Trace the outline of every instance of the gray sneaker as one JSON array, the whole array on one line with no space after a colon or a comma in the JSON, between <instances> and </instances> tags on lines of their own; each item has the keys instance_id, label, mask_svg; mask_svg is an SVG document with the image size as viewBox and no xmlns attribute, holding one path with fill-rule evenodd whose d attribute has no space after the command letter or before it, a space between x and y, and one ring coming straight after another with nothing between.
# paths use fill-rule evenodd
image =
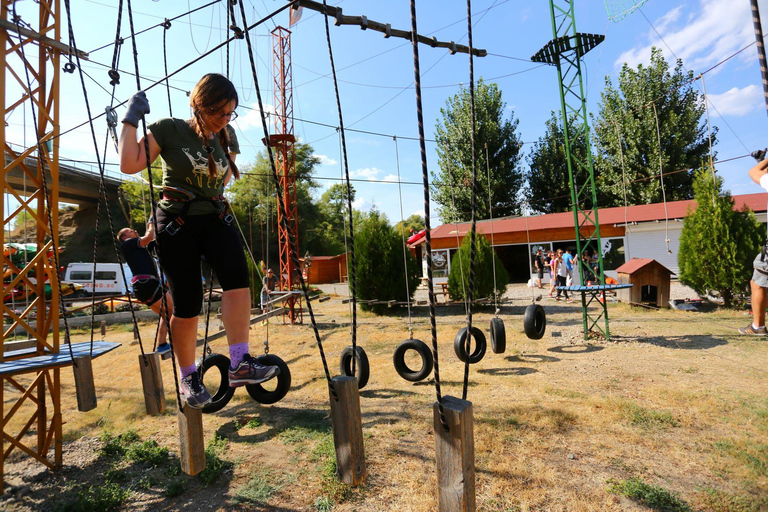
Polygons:
<instances>
[{"instance_id":1,"label":"gray sneaker","mask_svg":"<svg viewBox=\"0 0 768 512\"><path fill-rule=\"evenodd\" d=\"M212 401L212 397L203 384L197 371L196 371L181 379L180 386L180 393L189 406L196 409L201 409L207 405Z\"/></svg>"},{"instance_id":2,"label":"gray sneaker","mask_svg":"<svg viewBox=\"0 0 768 512\"><path fill-rule=\"evenodd\" d=\"M745 335L764 336L768 336L768 331L765 326L755 329L751 323L744 327L738 328L738 333Z\"/></svg>"},{"instance_id":3,"label":"gray sneaker","mask_svg":"<svg viewBox=\"0 0 768 512\"><path fill-rule=\"evenodd\" d=\"M243 359L235 369L229 367L229 387L237 387L249 384L258 384L269 380L280 374L280 368L276 366L266 366L259 363L257 359L246 353Z\"/></svg>"}]
</instances>

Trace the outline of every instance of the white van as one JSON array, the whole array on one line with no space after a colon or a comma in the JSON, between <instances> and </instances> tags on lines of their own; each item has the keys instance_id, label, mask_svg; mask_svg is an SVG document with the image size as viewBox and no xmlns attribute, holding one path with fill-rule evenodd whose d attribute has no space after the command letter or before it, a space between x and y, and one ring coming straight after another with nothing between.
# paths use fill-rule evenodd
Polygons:
<instances>
[{"instance_id":1,"label":"white van","mask_svg":"<svg viewBox=\"0 0 768 512\"><path fill-rule=\"evenodd\" d=\"M123 266L128 284L128 289L125 287L120 270L120 265L116 263L96 263L95 285L94 289L93 272L93 263L77 262L79 263L71 263L67 266L63 277L63 281L81 284L83 288L77 292L80 296L84 296L94 294L125 294L132 290L130 283L132 276L131 271L127 264L123 264Z\"/></svg>"}]
</instances>

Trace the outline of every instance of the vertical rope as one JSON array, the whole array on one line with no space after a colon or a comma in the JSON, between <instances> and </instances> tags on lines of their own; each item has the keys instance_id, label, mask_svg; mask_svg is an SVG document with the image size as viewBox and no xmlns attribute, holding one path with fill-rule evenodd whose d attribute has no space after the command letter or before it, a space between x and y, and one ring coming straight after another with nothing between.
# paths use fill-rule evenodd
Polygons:
<instances>
[{"instance_id":1,"label":"vertical rope","mask_svg":"<svg viewBox=\"0 0 768 512\"><path fill-rule=\"evenodd\" d=\"M435 307L435 301L433 277L433 266L431 250L431 227L429 189L429 180L426 151L421 92L421 77L419 60L416 9L415 0L410 0L411 22L411 39L413 50L415 84L419 138L423 185L425 220L425 240L427 260L428 288L432 345L434 364L435 387L440 420L444 430L449 432L449 426L445 417L440 382Z\"/></svg>"},{"instance_id":2,"label":"vertical rope","mask_svg":"<svg viewBox=\"0 0 768 512\"><path fill-rule=\"evenodd\" d=\"M670 241L668 231L669 222L663 175L662 152L660 133L657 111L655 103L653 105L656 126L659 160L660 180L663 199L665 215L665 239L667 250L667 252L671 254L670 245Z\"/></svg>"},{"instance_id":3,"label":"vertical rope","mask_svg":"<svg viewBox=\"0 0 768 512\"><path fill-rule=\"evenodd\" d=\"M489 152L488 145L486 142L484 145L486 156L486 165L488 189L489 205L489 212L491 231L492 267L493 275L493 282L494 288L493 292L494 296L494 302L495 316L498 317L499 312L498 303L497 280L496 276L495 253L493 248L495 243L494 236L494 225L492 199L491 183L489 159Z\"/></svg>"},{"instance_id":4,"label":"vertical rope","mask_svg":"<svg viewBox=\"0 0 768 512\"><path fill-rule=\"evenodd\" d=\"M471 152L473 180L472 178L471 211L470 249L469 284L467 296L468 301L467 318L467 333L465 341L466 354L470 353L472 325L472 306L474 290L476 246L476 206L478 181L476 163L476 123L473 54L472 16L471 11L471 0L467 0L467 11L469 70L469 80L471 132ZM464 366L464 380L462 394L462 399L467 399L469 372L469 357L467 357Z\"/></svg>"},{"instance_id":5,"label":"vertical rope","mask_svg":"<svg viewBox=\"0 0 768 512\"><path fill-rule=\"evenodd\" d=\"M768 64L766 64L766 54L758 4L758 0L750 0L751 7L756 39L756 43L760 65L766 108L768 113Z\"/></svg>"},{"instance_id":6,"label":"vertical rope","mask_svg":"<svg viewBox=\"0 0 768 512\"><path fill-rule=\"evenodd\" d=\"M351 186L348 167L348 162L345 133L343 119L342 110L330 36L328 16L324 15L326 38L334 87L337 107L339 118L339 126L342 149L342 154L343 160L349 217L349 244L350 264L348 265L350 290L352 302L352 326L351 333L353 353L351 361L351 367L352 375L355 375L355 365L357 357L356 344L356 269L354 243L353 214L352 209L351 190ZM327 7L326 0L323 0L324 11L327 11Z\"/></svg>"},{"instance_id":7,"label":"vertical rope","mask_svg":"<svg viewBox=\"0 0 768 512\"><path fill-rule=\"evenodd\" d=\"M171 26L171 22L166 18L163 24L163 55L164 71L166 76L168 75L167 52L166 43L166 39L167 33ZM165 81L168 100L169 109L169 113L170 117L173 117L171 100L170 91L170 85L168 80ZM227 50L229 46L229 42L227 42Z\"/></svg>"},{"instance_id":8,"label":"vertical rope","mask_svg":"<svg viewBox=\"0 0 768 512\"><path fill-rule=\"evenodd\" d=\"M407 259L407 243L405 235L405 223L403 207L402 192L402 187L400 170L399 153L398 145L396 136L393 136L394 146L395 144L396 161L398 180L398 189L402 228L401 233L401 237L403 241L403 254L404 266L405 284L407 292L408 324L409 334L409 338L413 339L412 311L411 308L411 298L409 286Z\"/></svg>"}]
</instances>

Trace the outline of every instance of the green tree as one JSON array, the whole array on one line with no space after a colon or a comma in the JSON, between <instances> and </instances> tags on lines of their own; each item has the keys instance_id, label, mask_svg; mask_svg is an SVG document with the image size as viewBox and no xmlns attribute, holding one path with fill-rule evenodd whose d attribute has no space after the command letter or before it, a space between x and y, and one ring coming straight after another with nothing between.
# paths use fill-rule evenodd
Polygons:
<instances>
[{"instance_id":1,"label":"green tree","mask_svg":"<svg viewBox=\"0 0 768 512\"><path fill-rule=\"evenodd\" d=\"M365 217L355 238L356 282L356 297L360 300L371 300L386 301L391 300L404 301L413 297L418 281L417 268L415 259L409 252L404 262L401 237L389 223L385 215L374 209ZM388 309L386 304L370 305L362 304L360 308L381 314Z\"/></svg>"},{"instance_id":2,"label":"green tree","mask_svg":"<svg viewBox=\"0 0 768 512\"><path fill-rule=\"evenodd\" d=\"M398 222L395 226L396 231L401 237L404 236L407 238L412 234L420 231L425 228L425 222L424 217L418 214L413 214L403 221Z\"/></svg>"},{"instance_id":3,"label":"green tree","mask_svg":"<svg viewBox=\"0 0 768 512\"><path fill-rule=\"evenodd\" d=\"M148 183L149 173L145 170L139 173L136 178L125 180L121 185L118 193L118 197L109 197L110 201L116 201L131 219L131 227L135 228L142 234L148 218L152 211L150 192ZM162 184L162 165L159 157L151 166L153 184L157 191L161 190ZM159 195L155 194L156 200L159 200Z\"/></svg>"},{"instance_id":4,"label":"green tree","mask_svg":"<svg viewBox=\"0 0 768 512\"><path fill-rule=\"evenodd\" d=\"M598 188L613 207L624 204L622 184L626 183L627 203L632 204L647 204L662 201L663 197L659 175L659 154L663 168L666 200L674 201L693 198L694 171L708 155L709 147L706 122L702 119L706 109L702 97L691 85L694 73L682 71L682 61L678 60L672 72L660 49L653 48L649 66L638 65L637 70L624 65L618 77L619 87L615 90L610 78L606 79L597 117L594 121L594 140L597 157L596 166L599 173ZM712 143L716 143L717 128L713 128Z\"/></svg>"},{"instance_id":5,"label":"green tree","mask_svg":"<svg viewBox=\"0 0 768 512\"><path fill-rule=\"evenodd\" d=\"M336 183L322 194L318 207L321 216L315 227L317 239L316 250L322 251L314 254L329 255L335 255L345 251L345 239L349 232L348 221L346 184ZM351 201L355 201L355 188L351 187ZM353 226L357 227L357 219L353 218Z\"/></svg>"},{"instance_id":6,"label":"green tree","mask_svg":"<svg viewBox=\"0 0 768 512\"><path fill-rule=\"evenodd\" d=\"M551 117L546 123L546 133L534 143L532 151L528 156L529 170L526 174L528 193L528 202L532 211L543 213L554 213L570 211L572 207L562 116L553 111ZM586 151L584 138L578 138L571 142L571 149L573 154L582 161L586 161ZM572 171L576 174L576 183L584 183L587 177L585 171L579 171L583 168L574 164ZM571 129L568 133L574 133L575 129Z\"/></svg>"},{"instance_id":7,"label":"green tree","mask_svg":"<svg viewBox=\"0 0 768 512\"><path fill-rule=\"evenodd\" d=\"M734 210L734 202L729 192L722 192L722 178L718 177L714 180L710 169L703 169L697 173L694 183L695 197L697 204L695 211L688 210L681 234L678 260L680 281L702 295L709 294L721 297L726 307L730 307L735 296L746 291L752 274L752 264L757 248L761 246L766 231L756 219L753 212L746 207L741 211Z\"/></svg>"},{"instance_id":8,"label":"green tree","mask_svg":"<svg viewBox=\"0 0 768 512\"><path fill-rule=\"evenodd\" d=\"M473 299L492 298L494 294L494 265L496 270L495 289L499 295L503 295L509 281L509 276L500 259L492 248L488 240L485 236L478 234L476 238L475 271L473 294ZM448 281L448 290L451 297L463 301L468 295L469 286L470 252L471 237L467 234L463 239L461 246L452 259Z\"/></svg>"},{"instance_id":9,"label":"green tree","mask_svg":"<svg viewBox=\"0 0 768 512\"><path fill-rule=\"evenodd\" d=\"M493 217L507 216L521 213L517 191L523 186L523 176L520 166L520 150L521 142L516 131L519 122L512 113L505 119L506 104L497 85L493 83L487 84L480 78L475 89L476 133L476 167L478 175L476 214L478 219L490 218L489 206L493 207ZM471 216L472 162L470 95L468 88L462 88L457 94L447 100L445 107L441 109L442 119L437 121L435 136L438 141L437 147L439 171L433 174L432 194L443 222L467 221ZM488 171L490 172L490 206Z\"/></svg>"}]
</instances>

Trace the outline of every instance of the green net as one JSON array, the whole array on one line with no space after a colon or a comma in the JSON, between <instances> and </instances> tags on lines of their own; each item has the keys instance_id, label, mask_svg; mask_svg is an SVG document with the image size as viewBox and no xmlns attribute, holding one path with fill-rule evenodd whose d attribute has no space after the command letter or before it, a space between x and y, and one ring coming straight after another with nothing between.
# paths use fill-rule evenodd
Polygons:
<instances>
[{"instance_id":1,"label":"green net","mask_svg":"<svg viewBox=\"0 0 768 512\"><path fill-rule=\"evenodd\" d=\"M642 6L647 0L604 0L609 19L614 22L618 22L626 17Z\"/></svg>"}]
</instances>

